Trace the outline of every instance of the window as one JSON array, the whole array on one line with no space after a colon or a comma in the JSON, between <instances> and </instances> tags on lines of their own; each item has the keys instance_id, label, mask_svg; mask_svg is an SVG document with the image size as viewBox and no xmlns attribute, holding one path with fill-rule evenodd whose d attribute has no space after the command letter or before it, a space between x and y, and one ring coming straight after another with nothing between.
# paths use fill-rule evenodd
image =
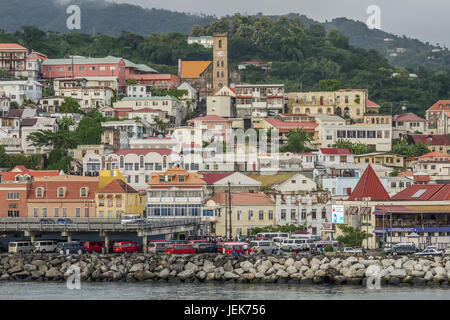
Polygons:
<instances>
[{"instance_id":1,"label":"window","mask_svg":"<svg viewBox=\"0 0 450 320\"><path fill-rule=\"evenodd\" d=\"M54 208L54 216L55 218L59 217L59 208Z\"/></svg>"},{"instance_id":2,"label":"window","mask_svg":"<svg viewBox=\"0 0 450 320\"><path fill-rule=\"evenodd\" d=\"M36 197L38 198L42 198L43 196L43 188L37 188L36 191Z\"/></svg>"},{"instance_id":3,"label":"window","mask_svg":"<svg viewBox=\"0 0 450 320\"><path fill-rule=\"evenodd\" d=\"M120 158L120 168L124 168L124 158L122 155Z\"/></svg>"},{"instance_id":4,"label":"window","mask_svg":"<svg viewBox=\"0 0 450 320\"><path fill-rule=\"evenodd\" d=\"M270 220L272 221L273 219L273 211L271 210L270 209L268 213L269 219Z\"/></svg>"},{"instance_id":5,"label":"window","mask_svg":"<svg viewBox=\"0 0 450 320\"><path fill-rule=\"evenodd\" d=\"M326 219L326 208L324 208L326 207L322 208L322 219Z\"/></svg>"},{"instance_id":6,"label":"window","mask_svg":"<svg viewBox=\"0 0 450 320\"><path fill-rule=\"evenodd\" d=\"M135 182L136 184L139 183L139 177L137 174L135 177Z\"/></svg>"},{"instance_id":7,"label":"window","mask_svg":"<svg viewBox=\"0 0 450 320\"><path fill-rule=\"evenodd\" d=\"M314 227L312 229L312 234L315 235L317 234L317 229L318 228Z\"/></svg>"},{"instance_id":8,"label":"window","mask_svg":"<svg viewBox=\"0 0 450 320\"><path fill-rule=\"evenodd\" d=\"M87 197L87 188L84 187L80 189L80 196L83 197Z\"/></svg>"},{"instance_id":9,"label":"window","mask_svg":"<svg viewBox=\"0 0 450 320\"><path fill-rule=\"evenodd\" d=\"M17 192L8 192L7 195L7 200L19 200L19 193Z\"/></svg>"},{"instance_id":10,"label":"window","mask_svg":"<svg viewBox=\"0 0 450 320\"><path fill-rule=\"evenodd\" d=\"M85 207L84 210L84 217L87 218L89 217L89 207Z\"/></svg>"},{"instance_id":11,"label":"window","mask_svg":"<svg viewBox=\"0 0 450 320\"><path fill-rule=\"evenodd\" d=\"M295 209L291 209L291 220L295 220L296 218L296 210Z\"/></svg>"},{"instance_id":12,"label":"window","mask_svg":"<svg viewBox=\"0 0 450 320\"><path fill-rule=\"evenodd\" d=\"M251 221L253 220L253 212L254 211L250 210L248 212L248 220Z\"/></svg>"},{"instance_id":13,"label":"window","mask_svg":"<svg viewBox=\"0 0 450 320\"><path fill-rule=\"evenodd\" d=\"M286 209L281 209L281 220L286 220Z\"/></svg>"},{"instance_id":14,"label":"window","mask_svg":"<svg viewBox=\"0 0 450 320\"><path fill-rule=\"evenodd\" d=\"M139 163L141 169L142 168L144 167L144 157L142 156L140 156L140 165Z\"/></svg>"},{"instance_id":15,"label":"window","mask_svg":"<svg viewBox=\"0 0 450 320\"><path fill-rule=\"evenodd\" d=\"M33 216L34 218L38 218L38 208L33 208Z\"/></svg>"},{"instance_id":16,"label":"window","mask_svg":"<svg viewBox=\"0 0 450 320\"><path fill-rule=\"evenodd\" d=\"M62 208L62 215L63 217L67 217L67 208Z\"/></svg>"},{"instance_id":17,"label":"window","mask_svg":"<svg viewBox=\"0 0 450 320\"><path fill-rule=\"evenodd\" d=\"M264 214L263 210L260 210L259 213L259 220L264 220Z\"/></svg>"},{"instance_id":18,"label":"window","mask_svg":"<svg viewBox=\"0 0 450 320\"><path fill-rule=\"evenodd\" d=\"M19 217L19 211L17 210L8 210L8 217Z\"/></svg>"},{"instance_id":19,"label":"window","mask_svg":"<svg viewBox=\"0 0 450 320\"><path fill-rule=\"evenodd\" d=\"M42 212L41 210L42 213L42 217L47 217L47 208L42 208Z\"/></svg>"},{"instance_id":20,"label":"window","mask_svg":"<svg viewBox=\"0 0 450 320\"><path fill-rule=\"evenodd\" d=\"M242 220L242 212L243 211L239 210L237 212L237 220L240 221Z\"/></svg>"},{"instance_id":21,"label":"window","mask_svg":"<svg viewBox=\"0 0 450 320\"><path fill-rule=\"evenodd\" d=\"M313 209L312 212L312 219L316 219L316 209Z\"/></svg>"},{"instance_id":22,"label":"window","mask_svg":"<svg viewBox=\"0 0 450 320\"><path fill-rule=\"evenodd\" d=\"M305 220L306 218L306 209L302 209L301 216L302 220Z\"/></svg>"},{"instance_id":23,"label":"window","mask_svg":"<svg viewBox=\"0 0 450 320\"><path fill-rule=\"evenodd\" d=\"M64 197L65 193L64 190L65 189L61 187L59 188L58 189L58 197L60 198Z\"/></svg>"},{"instance_id":24,"label":"window","mask_svg":"<svg viewBox=\"0 0 450 320\"><path fill-rule=\"evenodd\" d=\"M185 175L180 175L178 176L179 182L185 182Z\"/></svg>"},{"instance_id":25,"label":"window","mask_svg":"<svg viewBox=\"0 0 450 320\"><path fill-rule=\"evenodd\" d=\"M81 208L75 208L75 216L76 218L80 218L81 210Z\"/></svg>"}]
</instances>

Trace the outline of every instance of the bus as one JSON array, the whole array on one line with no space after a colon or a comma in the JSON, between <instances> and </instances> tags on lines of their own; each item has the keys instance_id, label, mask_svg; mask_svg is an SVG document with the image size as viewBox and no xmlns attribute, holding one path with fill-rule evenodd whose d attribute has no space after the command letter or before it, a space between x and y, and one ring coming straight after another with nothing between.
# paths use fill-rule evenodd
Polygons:
<instances>
[{"instance_id":1,"label":"bus","mask_svg":"<svg viewBox=\"0 0 450 320\"><path fill-rule=\"evenodd\" d=\"M323 251L326 246L331 245L333 246L334 251L337 251L339 247L339 241L316 241L312 243L310 243L310 250L316 249L319 251Z\"/></svg>"},{"instance_id":2,"label":"bus","mask_svg":"<svg viewBox=\"0 0 450 320\"><path fill-rule=\"evenodd\" d=\"M264 238L272 240L272 239L276 237L277 238L289 238L289 233L281 232L261 232L263 233L258 233L256 236L256 238Z\"/></svg>"},{"instance_id":3,"label":"bus","mask_svg":"<svg viewBox=\"0 0 450 320\"><path fill-rule=\"evenodd\" d=\"M292 237L290 238L295 239L300 239L308 241L306 242L310 242L319 241L321 239L319 235L307 234L294 234L290 236Z\"/></svg>"}]
</instances>

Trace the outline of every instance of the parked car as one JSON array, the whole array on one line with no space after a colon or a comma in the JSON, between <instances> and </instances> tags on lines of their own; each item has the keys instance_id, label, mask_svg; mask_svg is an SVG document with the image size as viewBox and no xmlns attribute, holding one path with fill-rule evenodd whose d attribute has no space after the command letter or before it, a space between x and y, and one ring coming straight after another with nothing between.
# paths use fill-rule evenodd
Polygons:
<instances>
[{"instance_id":1,"label":"parked car","mask_svg":"<svg viewBox=\"0 0 450 320\"><path fill-rule=\"evenodd\" d=\"M47 218L41 218L39 222L41 224L53 224L55 223L53 219Z\"/></svg>"},{"instance_id":2,"label":"parked car","mask_svg":"<svg viewBox=\"0 0 450 320\"><path fill-rule=\"evenodd\" d=\"M57 246L57 241L53 240L40 240L38 241L34 241L33 243L35 252L43 252L41 253L50 252L54 252Z\"/></svg>"},{"instance_id":3,"label":"parked car","mask_svg":"<svg viewBox=\"0 0 450 320\"><path fill-rule=\"evenodd\" d=\"M121 223L124 224L140 223L144 223L144 219L142 219L141 215L137 214L129 214L131 215L126 215L121 219Z\"/></svg>"},{"instance_id":4,"label":"parked car","mask_svg":"<svg viewBox=\"0 0 450 320\"><path fill-rule=\"evenodd\" d=\"M166 247L165 251L166 253L171 254L191 254L195 253L195 249L189 244L170 244Z\"/></svg>"},{"instance_id":5,"label":"parked car","mask_svg":"<svg viewBox=\"0 0 450 320\"><path fill-rule=\"evenodd\" d=\"M217 252L217 247L215 243L209 242L195 242L190 245L194 248L194 249L196 253L203 253L207 252L210 253Z\"/></svg>"},{"instance_id":6,"label":"parked car","mask_svg":"<svg viewBox=\"0 0 450 320\"><path fill-rule=\"evenodd\" d=\"M34 248L33 244L29 241L16 241L12 242L9 242L8 247L8 253L26 253L31 252L35 249Z\"/></svg>"},{"instance_id":7,"label":"parked car","mask_svg":"<svg viewBox=\"0 0 450 320\"><path fill-rule=\"evenodd\" d=\"M141 249L141 248L136 242L132 241L117 241L119 242L115 242L113 248L113 252L131 253L135 252L139 252Z\"/></svg>"},{"instance_id":8,"label":"parked car","mask_svg":"<svg viewBox=\"0 0 450 320\"><path fill-rule=\"evenodd\" d=\"M416 253L416 248L415 246L407 245L401 245L399 246L394 246L391 251L394 254L400 255L405 254L412 254Z\"/></svg>"},{"instance_id":9,"label":"parked car","mask_svg":"<svg viewBox=\"0 0 450 320\"><path fill-rule=\"evenodd\" d=\"M56 224L73 224L74 222L69 218L59 218L56 222Z\"/></svg>"},{"instance_id":10,"label":"parked car","mask_svg":"<svg viewBox=\"0 0 450 320\"><path fill-rule=\"evenodd\" d=\"M443 250L443 254L446 255L450 255L450 246L448 247L447 248Z\"/></svg>"},{"instance_id":11,"label":"parked car","mask_svg":"<svg viewBox=\"0 0 450 320\"><path fill-rule=\"evenodd\" d=\"M443 254L443 252L433 248L428 248L424 250L425 251L415 253L416 256L442 256Z\"/></svg>"},{"instance_id":12,"label":"parked car","mask_svg":"<svg viewBox=\"0 0 450 320\"><path fill-rule=\"evenodd\" d=\"M68 254L66 253L73 254L77 253L79 254L86 253L86 250L84 246L77 241L71 241L69 242L61 242L57 244L55 251L58 253L63 254Z\"/></svg>"},{"instance_id":13,"label":"parked car","mask_svg":"<svg viewBox=\"0 0 450 320\"><path fill-rule=\"evenodd\" d=\"M105 247L105 242L103 241L84 241L83 244L87 252L91 252L89 253L96 252L101 253L103 248Z\"/></svg>"},{"instance_id":14,"label":"parked car","mask_svg":"<svg viewBox=\"0 0 450 320\"><path fill-rule=\"evenodd\" d=\"M240 254L244 255L249 253L249 249L247 249L245 248L245 244L239 243L225 243L222 250L222 253L228 255L232 255L233 253Z\"/></svg>"},{"instance_id":15,"label":"parked car","mask_svg":"<svg viewBox=\"0 0 450 320\"><path fill-rule=\"evenodd\" d=\"M288 252L296 251L304 250L305 246L304 240L300 239L283 239L281 243L280 248L284 251L290 251Z\"/></svg>"},{"instance_id":16,"label":"parked car","mask_svg":"<svg viewBox=\"0 0 450 320\"><path fill-rule=\"evenodd\" d=\"M278 246L271 241L269 240L256 240L249 243L252 248L252 251L256 252L265 253L274 253L278 250Z\"/></svg>"},{"instance_id":17,"label":"parked car","mask_svg":"<svg viewBox=\"0 0 450 320\"><path fill-rule=\"evenodd\" d=\"M152 240L148 242L148 251L153 253L155 254L161 252L165 252L166 247L171 243L169 241L161 240Z\"/></svg>"},{"instance_id":18,"label":"parked car","mask_svg":"<svg viewBox=\"0 0 450 320\"><path fill-rule=\"evenodd\" d=\"M361 248L357 249L355 249L352 247L344 247L341 249L341 253L346 254L362 254L362 250Z\"/></svg>"}]
</instances>

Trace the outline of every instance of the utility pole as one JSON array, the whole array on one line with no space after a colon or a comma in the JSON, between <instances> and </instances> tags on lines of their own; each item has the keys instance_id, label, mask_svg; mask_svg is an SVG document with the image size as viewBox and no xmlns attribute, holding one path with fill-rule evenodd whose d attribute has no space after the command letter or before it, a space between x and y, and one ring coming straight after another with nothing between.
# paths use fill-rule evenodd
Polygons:
<instances>
[{"instance_id":1,"label":"utility pole","mask_svg":"<svg viewBox=\"0 0 450 320\"><path fill-rule=\"evenodd\" d=\"M225 206L226 206L225 209L225 235L227 241L228 239L228 204L227 206L228 202L228 197L227 199L228 195L226 193L225 195L225 201L226 199Z\"/></svg>"},{"instance_id":2,"label":"utility pole","mask_svg":"<svg viewBox=\"0 0 450 320\"><path fill-rule=\"evenodd\" d=\"M390 243L392 249L392 202L390 205Z\"/></svg>"},{"instance_id":3,"label":"utility pole","mask_svg":"<svg viewBox=\"0 0 450 320\"><path fill-rule=\"evenodd\" d=\"M232 216L231 199L231 182L228 182L228 196L229 204L228 202L229 207L230 221L230 237L232 237Z\"/></svg>"}]
</instances>

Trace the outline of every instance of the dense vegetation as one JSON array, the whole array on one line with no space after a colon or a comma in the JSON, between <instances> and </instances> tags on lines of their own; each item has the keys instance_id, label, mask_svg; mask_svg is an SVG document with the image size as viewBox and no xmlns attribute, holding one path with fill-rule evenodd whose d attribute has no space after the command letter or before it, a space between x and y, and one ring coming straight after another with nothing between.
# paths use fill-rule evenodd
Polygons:
<instances>
[{"instance_id":1,"label":"dense vegetation","mask_svg":"<svg viewBox=\"0 0 450 320\"><path fill-rule=\"evenodd\" d=\"M252 68L241 71L241 78L243 82L266 83L285 83L287 91L330 90L337 88L367 88L371 99L387 109L393 108L394 113L401 113L401 106L407 106L407 111L416 113L423 116L425 110L439 99L449 98L450 88L450 73L438 74L422 67L412 71L391 66L386 59L374 50L366 50L352 47L347 37L334 29L327 33L323 25L311 24L308 29L299 18L290 19L286 17L275 20L264 17L256 18L237 14L228 19L216 20L206 27L193 26L191 35L211 34L217 31L225 31L229 33L229 47L231 64L236 68L239 61L252 60L268 62L271 70L264 70ZM177 59L211 59L211 50L196 44L192 45L187 44L185 35L179 33L161 34L152 34L146 37L124 31L120 36L97 35L93 36L78 33L66 34L47 33L34 27L24 27L22 31L11 34L0 32L0 42L17 41L28 47L42 52L53 58L60 58L70 54L100 57L109 55L120 56L138 63L144 63L161 72L177 73ZM413 71L419 76L415 79L408 78L408 74ZM396 77L391 76L394 72L399 73Z\"/></svg>"}]
</instances>

